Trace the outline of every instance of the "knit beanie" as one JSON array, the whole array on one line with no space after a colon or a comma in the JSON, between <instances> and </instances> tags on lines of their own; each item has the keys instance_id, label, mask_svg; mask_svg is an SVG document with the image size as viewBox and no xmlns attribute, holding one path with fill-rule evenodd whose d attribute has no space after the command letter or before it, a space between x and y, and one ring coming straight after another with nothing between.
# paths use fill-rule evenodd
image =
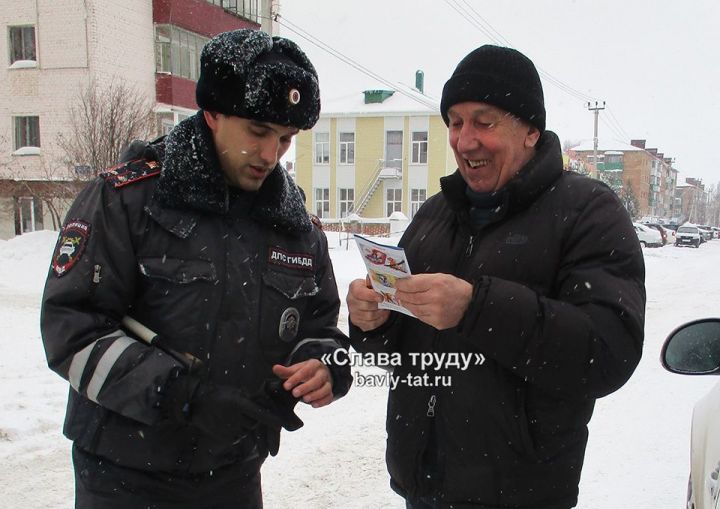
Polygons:
<instances>
[{"instance_id":1,"label":"knit beanie","mask_svg":"<svg viewBox=\"0 0 720 509\"><path fill-rule=\"evenodd\" d=\"M546 118L542 85L537 71L531 60L517 50L491 45L484 45L471 52L461 60L443 89L440 108L443 119L448 126L448 109L454 105L463 102L484 102L502 109L528 122L538 128L541 133L545 130Z\"/></svg>"},{"instance_id":2,"label":"knit beanie","mask_svg":"<svg viewBox=\"0 0 720 509\"><path fill-rule=\"evenodd\" d=\"M320 102L318 79L316 70L306 56L294 42L284 38L271 36L261 31L248 29L241 29L222 33L212 38L204 47L201 54L201 70L196 89L196 101L199 107L205 110L302 129L310 129L319 118Z\"/></svg>"}]
</instances>

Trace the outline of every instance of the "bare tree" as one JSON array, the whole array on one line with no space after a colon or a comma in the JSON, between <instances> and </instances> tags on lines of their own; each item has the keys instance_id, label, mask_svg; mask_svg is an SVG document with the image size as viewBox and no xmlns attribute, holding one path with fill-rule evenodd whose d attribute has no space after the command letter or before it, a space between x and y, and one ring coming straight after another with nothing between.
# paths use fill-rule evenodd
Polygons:
<instances>
[{"instance_id":1,"label":"bare tree","mask_svg":"<svg viewBox=\"0 0 720 509\"><path fill-rule=\"evenodd\" d=\"M707 219L706 223L712 226L720 226L720 186L713 184L708 189Z\"/></svg>"},{"instance_id":2,"label":"bare tree","mask_svg":"<svg viewBox=\"0 0 720 509\"><path fill-rule=\"evenodd\" d=\"M619 191L620 192L616 191L626 209L630 215L633 219L637 219L640 214L639 202L630 183L625 183Z\"/></svg>"},{"instance_id":3,"label":"bare tree","mask_svg":"<svg viewBox=\"0 0 720 509\"><path fill-rule=\"evenodd\" d=\"M91 81L81 89L69 107L68 123L64 133L55 140L59 150L51 150L40 156L32 170L21 165L0 161L0 196L14 198L10 201L6 200L1 213L15 216L16 231L19 227L19 198L31 196L36 204L41 204L40 213L51 217L53 230L60 227L63 215L87 180L117 163L122 150L134 139L149 139L157 129L151 100L129 85L115 81L103 86L96 81Z\"/></svg>"},{"instance_id":4,"label":"bare tree","mask_svg":"<svg viewBox=\"0 0 720 509\"><path fill-rule=\"evenodd\" d=\"M152 136L156 129L151 100L129 85L115 81L103 86L93 80L79 91L76 102L70 107L70 121L68 133L59 136L58 145L64 153L66 165L80 176L93 176L116 164L123 149L134 139L147 139Z\"/></svg>"},{"instance_id":5,"label":"bare tree","mask_svg":"<svg viewBox=\"0 0 720 509\"><path fill-rule=\"evenodd\" d=\"M18 211L20 198L28 197L33 198L36 204L40 204L40 211L49 214L53 229L57 229L61 226L62 216L85 183L76 177L68 177L67 168L48 165L46 160L42 157L38 160L39 166L32 169L33 178L28 178L28 169L23 165L11 165L5 161L0 162L0 167L3 171L0 180L0 197L12 197L12 201L6 202L0 213L10 216L14 215L17 229L19 220ZM51 225L43 225L47 228Z\"/></svg>"}]
</instances>

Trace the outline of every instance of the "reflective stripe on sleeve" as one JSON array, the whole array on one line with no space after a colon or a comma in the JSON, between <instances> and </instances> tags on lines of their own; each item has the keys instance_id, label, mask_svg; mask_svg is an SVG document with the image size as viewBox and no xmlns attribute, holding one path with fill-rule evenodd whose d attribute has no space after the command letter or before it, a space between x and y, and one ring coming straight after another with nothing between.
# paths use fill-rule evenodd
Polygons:
<instances>
[{"instance_id":1,"label":"reflective stripe on sleeve","mask_svg":"<svg viewBox=\"0 0 720 509\"><path fill-rule=\"evenodd\" d=\"M96 345L101 341L116 338L124 338L131 341L122 330L117 330L92 342L80 351L74 355L68 373L68 379L72 388L76 391L80 392L81 381L92 352ZM101 359L100 363L96 367L95 372L91 380L91 384L97 376L97 370L100 365L107 356L107 351ZM107 372L103 378L107 377ZM128 344L123 349L127 348Z\"/></svg>"},{"instance_id":2,"label":"reflective stripe on sleeve","mask_svg":"<svg viewBox=\"0 0 720 509\"><path fill-rule=\"evenodd\" d=\"M107 379L109 373L117 360L126 349L137 342L127 336L123 336L116 339L113 343L105 352L96 366L91 380L86 391L88 399L97 403L97 398L99 393Z\"/></svg>"},{"instance_id":3,"label":"reflective stripe on sleeve","mask_svg":"<svg viewBox=\"0 0 720 509\"><path fill-rule=\"evenodd\" d=\"M80 392L80 383L89 358L96 344L101 340L115 337L119 337L123 335L123 333L120 329L96 340L74 355L68 372L68 379L72 387L75 391Z\"/></svg>"}]
</instances>

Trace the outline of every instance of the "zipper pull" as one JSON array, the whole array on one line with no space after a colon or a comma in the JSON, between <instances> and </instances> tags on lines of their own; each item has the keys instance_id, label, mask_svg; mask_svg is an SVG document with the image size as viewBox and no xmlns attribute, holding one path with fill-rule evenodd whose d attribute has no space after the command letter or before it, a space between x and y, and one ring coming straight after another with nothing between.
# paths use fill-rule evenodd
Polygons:
<instances>
[{"instance_id":1,"label":"zipper pull","mask_svg":"<svg viewBox=\"0 0 720 509\"><path fill-rule=\"evenodd\" d=\"M430 398L428 403L428 407L427 416L430 417L434 417L435 415L436 396L433 393Z\"/></svg>"},{"instance_id":2,"label":"zipper pull","mask_svg":"<svg viewBox=\"0 0 720 509\"><path fill-rule=\"evenodd\" d=\"M100 273L101 271L101 266L99 265L95 265L94 267L93 280L92 278L93 283L97 284L100 283L101 277Z\"/></svg>"},{"instance_id":3,"label":"zipper pull","mask_svg":"<svg viewBox=\"0 0 720 509\"><path fill-rule=\"evenodd\" d=\"M465 253L466 257L470 257L473 251L474 245L474 235L470 235L469 238Z\"/></svg>"}]
</instances>

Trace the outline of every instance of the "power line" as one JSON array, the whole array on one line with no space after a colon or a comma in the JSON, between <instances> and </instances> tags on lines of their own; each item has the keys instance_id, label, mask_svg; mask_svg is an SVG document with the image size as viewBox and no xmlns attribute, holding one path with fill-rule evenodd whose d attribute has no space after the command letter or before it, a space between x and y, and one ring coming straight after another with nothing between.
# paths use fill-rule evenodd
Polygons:
<instances>
[{"instance_id":1,"label":"power line","mask_svg":"<svg viewBox=\"0 0 720 509\"><path fill-rule=\"evenodd\" d=\"M271 18L282 26L306 40L312 44L326 52L362 73L376 80L395 91L434 111L438 111L438 105L430 100L408 92L402 89L388 80L330 46L278 13Z\"/></svg>"},{"instance_id":2,"label":"power line","mask_svg":"<svg viewBox=\"0 0 720 509\"><path fill-rule=\"evenodd\" d=\"M450 7L463 17L469 22L477 29L485 34L489 39L497 44L503 44L492 32L490 29L486 28L473 17L466 9L462 7L458 4L450 0L444 0ZM508 45L510 44L507 41L504 42Z\"/></svg>"},{"instance_id":3,"label":"power line","mask_svg":"<svg viewBox=\"0 0 720 509\"><path fill-rule=\"evenodd\" d=\"M618 120L615 116L612 110L608 107L608 114L610 119L617 127L621 133L624 137L624 139L630 140L631 138L623 128L619 121Z\"/></svg>"},{"instance_id":4,"label":"power line","mask_svg":"<svg viewBox=\"0 0 720 509\"><path fill-rule=\"evenodd\" d=\"M600 117L600 121L616 136L615 141L620 141L626 144L628 139L629 141L629 137L625 136L622 132L618 130L616 126L607 121L607 117Z\"/></svg>"},{"instance_id":5,"label":"power line","mask_svg":"<svg viewBox=\"0 0 720 509\"><path fill-rule=\"evenodd\" d=\"M480 20L483 25L492 33L496 34L495 40L500 42L506 46L511 46L510 42L498 31L492 26L492 24L485 19L469 4L467 0L462 0L465 5L473 12L475 18Z\"/></svg>"},{"instance_id":6,"label":"power line","mask_svg":"<svg viewBox=\"0 0 720 509\"><path fill-rule=\"evenodd\" d=\"M493 42L509 47L513 47L512 43L507 39L497 30L493 26L490 22L481 16L467 0L445 0L446 3L488 37ZM569 95L585 103L595 101L594 97L579 91L539 67L538 71L542 78ZM608 110L610 118L607 123L603 118L603 123L606 123L611 130L622 139L630 140L630 138L624 130L619 122L612 112ZM461 6L458 2L462 2L466 7Z\"/></svg>"},{"instance_id":7,"label":"power line","mask_svg":"<svg viewBox=\"0 0 720 509\"><path fill-rule=\"evenodd\" d=\"M349 66L383 84L393 90L434 111L438 109L436 103L414 94L408 92L319 39L285 17L278 13L271 17L259 16L266 19L272 19L285 28L301 37ZM494 42L508 47L512 47L511 43L505 38L465 0L461 0L467 7L460 5L457 0L444 0L448 5ZM575 99L587 104L593 97L580 92L538 67L539 74L548 82ZM602 122L621 139L629 139L614 115L610 114L610 118L607 122L603 117Z\"/></svg>"},{"instance_id":8,"label":"power line","mask_svg":"<svg viewBox=\"0 0 720 509\"><path fill-rule=\"evenodd\" d=\"M511 42L507 39L476 11L472 6L468 4L467 0L444 0L448 5L477 29L489 38L492 43L508 47L514 47ZM579 91L552 75L538 66L538 72L541 77L567 94L582 102L594 101L595 97L589 95ZM458 1L464 2L468 7L466 8L458 4Z\"/></svg>"}]
</instances>

